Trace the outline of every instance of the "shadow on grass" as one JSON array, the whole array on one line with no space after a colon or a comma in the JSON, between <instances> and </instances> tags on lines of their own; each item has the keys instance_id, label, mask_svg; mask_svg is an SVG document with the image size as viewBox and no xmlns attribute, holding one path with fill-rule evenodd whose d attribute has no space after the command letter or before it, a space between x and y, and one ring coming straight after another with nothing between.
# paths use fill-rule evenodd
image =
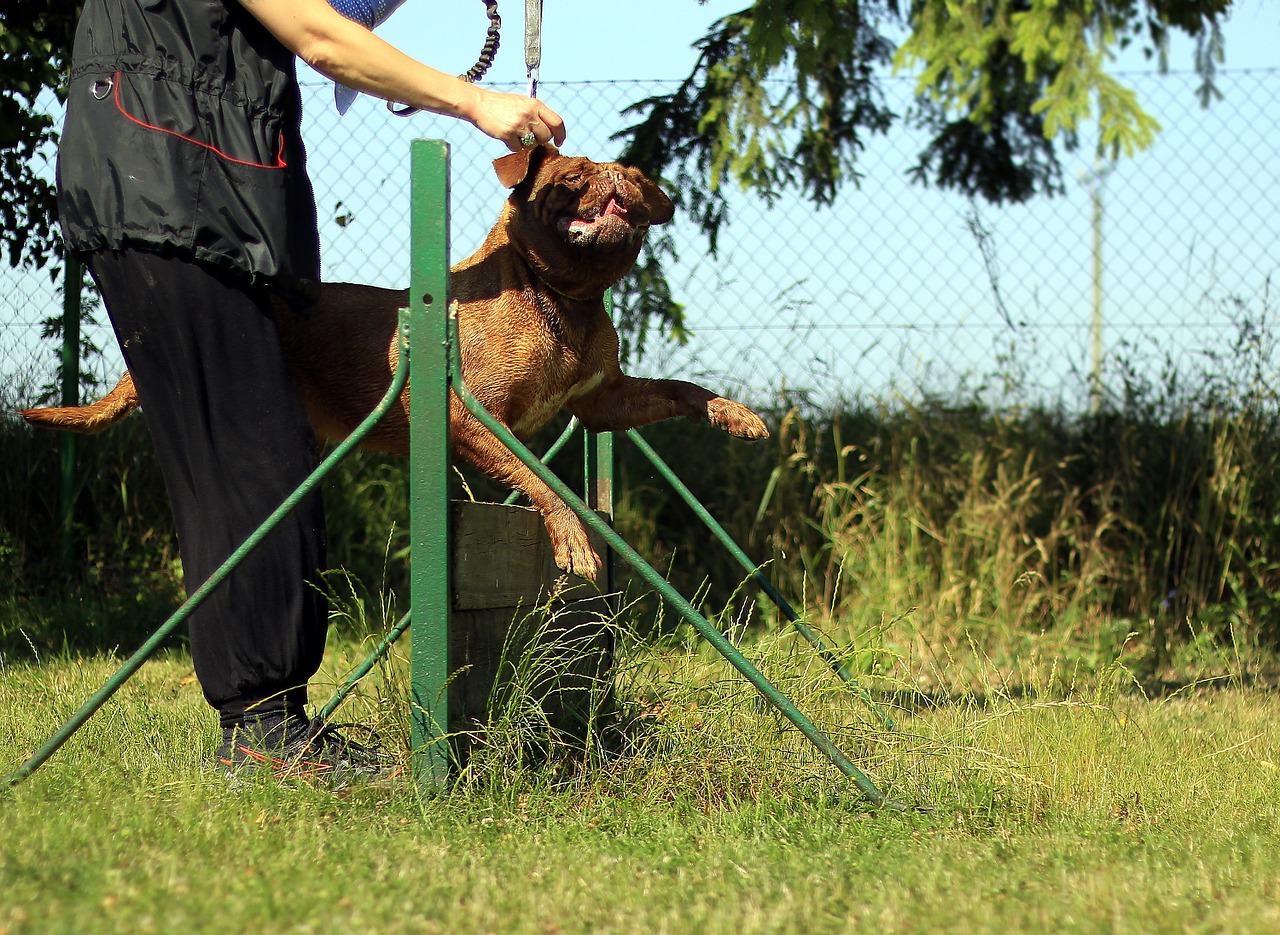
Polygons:
<instances>
[{"instance_id":1,"label":"shadow on grass","mask_svg":"<svg viewBox=\"0 0 1280 935\"><path fill-rule=\"evenodd\" d=\"M960 707L989 711L1004 702L1037 700L1045 697L1044 687L1021 684L1006 684L997 691L967 690L940 690L932 691L901 689L872 692L876 701L895 710L915 714L929 711ZM1135 679L1121 693L1156 701L1179 695L1210 695L1229 690L1249 689L1270 691L1280 689L1280 671L1239 673L1212 677L1174 679L1148 676Z\"/></svg>"}]
</instances>

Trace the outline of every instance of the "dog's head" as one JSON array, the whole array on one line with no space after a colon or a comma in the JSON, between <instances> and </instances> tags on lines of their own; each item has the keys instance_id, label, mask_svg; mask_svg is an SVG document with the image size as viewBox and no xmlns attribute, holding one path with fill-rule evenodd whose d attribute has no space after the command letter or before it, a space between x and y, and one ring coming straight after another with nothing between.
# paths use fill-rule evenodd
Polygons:
<instances>
[{"instance_id":1,"label":"dog's head","mask_svg":"<svg viewBox=\"0 0 1280 935\"><path fill-rule=\"evenodd\" d=\"M513 241L542 272L559 276L570 275L582 285L607 287L626 273L634 263L649 226L667 222L674 216L672 203L659 187L637 169L616 163L596 163L586 158L562 156L554 146L544 144L497 159L494 164L501 183L514 190L508 202L514 213L507 227Z\"/></svg>"}]
</instances>

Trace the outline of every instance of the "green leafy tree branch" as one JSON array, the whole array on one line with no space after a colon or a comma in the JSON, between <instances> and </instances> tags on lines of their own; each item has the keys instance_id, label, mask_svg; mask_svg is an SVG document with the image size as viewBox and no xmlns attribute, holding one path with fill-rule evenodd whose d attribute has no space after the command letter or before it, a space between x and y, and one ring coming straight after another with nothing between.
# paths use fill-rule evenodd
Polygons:
<instances>
[{"instance_id":1,"label":"green leafy tree branch","mask_svg":"<svg viewBox=\"0 0 1280 935\"><path fill-rule=\"evenodd\" d=\"M1101 155L1129 155L1152 144L1160 128L1131 90L1108 71L1117 52L1135 43L1165 66L1170 33L1180 32L1197 38L1195 65L1202 78L1200 98L1206 105L1215 95L1213 71L1222 58L1221 24L1230 11L1230 0L897 0L760 0L716 21L695 46L699 54L693 70L672 92L642 100L626 111L639 119L620 134L623 160L637 165L676 191L679 210L699 226L714 254L720 229L730 220L725 191L731 185L773 202L785 191L798 191L819 207L830 204L846 184L859 182L858 160L869 135L887 133L900 123L926 129L928 138L909 173L915 181L997 203L1016 203L1063 190L1059 152L1077 147L1082 127L1096 120ZM896 70L914 72L916 101L905 114L894 113L885 102L881 84ZM655 242L645 269L650 281L660 274L662 259L673 256L670 238ZM650 308L678 338L683 333L682 310L676 304L656 311ZM620 305L626 314L635 292L623 286Z\"/></svg>"},{"instance_id":2,"label":"green leafy tree branch","mask_svg":"<svg viewBox=\"0 0 1280 935\"><path fill-rule=\"evenodd\" d=\"M42 268L60 256L61 244L55 227L56 207L54 186L47 176L36 172L41 160L52 156L57 137L53 119L35 106L38 96L49 89L61 95L79 4L57 4L44 0L7 0L0 26L0 183L5 196L0 201L0 242L10 265Z\"/></svg>"}]
</instances>

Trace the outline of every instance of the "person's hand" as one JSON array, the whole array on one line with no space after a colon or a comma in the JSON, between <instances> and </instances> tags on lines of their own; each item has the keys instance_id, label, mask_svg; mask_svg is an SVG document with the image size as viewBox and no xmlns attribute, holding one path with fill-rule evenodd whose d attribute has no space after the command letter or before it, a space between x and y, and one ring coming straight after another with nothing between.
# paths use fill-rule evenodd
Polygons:
<instances>
[{"instance_id":1,"label":"person's hand","mask_svg":"<svg viewBox=\"0 0 1280 935\"><path fill-rule=\"evenodd\" d=\"M342 85L416 108L467 120L484 133L504 143L511 151L549 141L559 145L565 138L564 120L536 99L481 88L416 61L391 46L363 26L342 16L325 0L240 0L241 4L282 43L318 71Z\"/></svg>"},{"instance_id":2,"label":"person's hand","mask_svg":"<svg viewBox=\"0 0 1280 935\"><path fill-rule=\"evenodd\" d=\"M563 119L539 100L521 95L476 88L478 94L466 118L483 133L502 142L513 152L539 143L552 142L559 146L565 139L566 131Z\"/></svg>"}]
</instances>

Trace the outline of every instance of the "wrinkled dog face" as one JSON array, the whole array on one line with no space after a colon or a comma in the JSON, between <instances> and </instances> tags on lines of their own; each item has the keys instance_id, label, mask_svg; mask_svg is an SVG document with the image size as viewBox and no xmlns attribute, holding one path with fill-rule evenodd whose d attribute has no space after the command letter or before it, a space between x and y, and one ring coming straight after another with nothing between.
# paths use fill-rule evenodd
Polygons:
<instances>
[{"instance_id":1,"label":"wrinkled dog face","mask_svg":"<svg viewBox=\"0 0 1280 935\"><path fill-rule=\"evenodd\" d=\"M660 188L637 169L614 163L596 163L584 157L565 157L552 147L545 145L495 161L500 180L515 190L511 200L518 210L518 237L547 268L565 271L572 267L592 266L599 274L608 270L611 281L622 275L633 264L649 226L668 222L673 216L673 205Z\"/></svg>"},{"instance_id":2,"label":"wrinkled dog face","mask_svg":"<svg viewBox=\"0 0 1280 935\"><path fill-rule=\"evenodd\" d=\"M536 203L545 223L551 223L570 245L605 249L635 247L653 223L663 223L671 218L671 203L659 189L636 169L613 163L600 165L580 157L546 160L534 186Z\"/></svg>"}]
</instances>

